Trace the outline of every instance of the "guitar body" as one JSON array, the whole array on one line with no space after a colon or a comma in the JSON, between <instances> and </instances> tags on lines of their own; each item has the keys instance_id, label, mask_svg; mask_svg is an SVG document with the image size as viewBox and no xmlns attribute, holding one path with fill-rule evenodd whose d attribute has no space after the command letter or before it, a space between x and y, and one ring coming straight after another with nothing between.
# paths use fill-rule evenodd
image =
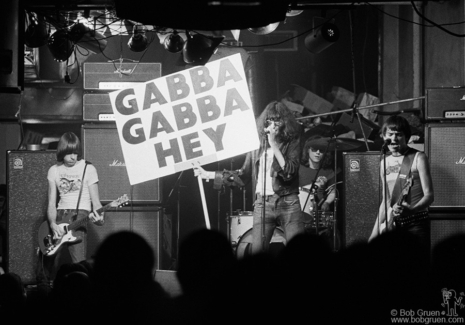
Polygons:
<instances>
[{"instance_id":1,"label":"guitar body","mask_svg":"<svg viewBox=\"0 0 465 325\"><path fill-rule=\"evenodd\" d=\"M75 236L73 231L68 229L69 223L67 220L57 224L60 229L63 230L64 234L61 238L53 238L53 233L49 226L48 221L44 221L41 225L39 229L38 235L39 241L39 246L41 251L45 256L49 256L54 255L63 244L76 243L82 241L82 238L78 236Z\"/></svg>"},{"instance_id":2,"label":"guitar body","mask_svg":"<svg viewBox=\"0 0 465 325\"><path fill-rule=\"evenodd\" d=\"M76 243L83 241L81 237L75 235L76 230L86 225L87 221L89 220L89 216L75 221L71 220L77 215L69 213L64 216L62 221L57 223L58 227L60 227L64 234L61 238L54 238L52 230L50 228L48 221L45 221L40 225L38 233L38 241L41 252L46 256L50 256L55 254L63 244ZM97 210L97 213L100 214L111 208L117 208L126 204L129 200L128 196L125 193L124 195Z\"/></svg>"}]
</instances>

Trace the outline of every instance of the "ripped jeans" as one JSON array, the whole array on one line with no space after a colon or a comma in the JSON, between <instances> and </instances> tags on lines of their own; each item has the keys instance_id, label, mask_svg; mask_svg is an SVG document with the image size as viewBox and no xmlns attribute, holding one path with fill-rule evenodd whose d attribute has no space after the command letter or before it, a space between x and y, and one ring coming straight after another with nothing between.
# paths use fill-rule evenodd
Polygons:
<instances>
[{"instance_id":1,"label":"ripped jeans","mask_svg":"<svg viewBox=\"0 0 465 325\"><path fill-rule=\"evenodd\" d=\"M284 235L287 242L297 235L305 232L304 221L303 215L301 211L300 201L297 193L292 193L282 197L275 194L265 197L265 225L264 238L262 231L262 223L263 197L257 193L254 205L252 239L252 254L258 253L262 251L267 251L274 232L277 227L281 227L284 232Z\"/></svg>"}]
</instances>

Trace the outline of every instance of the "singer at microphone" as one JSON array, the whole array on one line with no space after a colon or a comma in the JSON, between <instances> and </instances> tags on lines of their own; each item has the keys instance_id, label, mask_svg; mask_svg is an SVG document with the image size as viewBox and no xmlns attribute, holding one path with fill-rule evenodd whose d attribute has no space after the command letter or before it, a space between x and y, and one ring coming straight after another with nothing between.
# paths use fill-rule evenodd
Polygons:
<instances>
[{"instance_id":1,"label":"singer at microphone","mask_svg":"<svg viewBox=\"0 0 465 325\"><path fill-rule=\"evenodd\" d=\"M384 143L382 147L382 150L385 151L386 151L386 150L391 143L392 142L391 139L385 139Z\"/></svg>"}]
</instances>

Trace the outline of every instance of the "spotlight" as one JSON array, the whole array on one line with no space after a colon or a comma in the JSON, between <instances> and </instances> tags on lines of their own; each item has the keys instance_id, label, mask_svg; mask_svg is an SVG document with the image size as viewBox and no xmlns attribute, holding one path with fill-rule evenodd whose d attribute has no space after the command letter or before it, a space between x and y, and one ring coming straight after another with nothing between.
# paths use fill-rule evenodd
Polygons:
<instances>
[{"instance_id":1,"label":"spotlight","mask_svg":"<svg viewBox=\"0 0 465 325\"><path fill-rule=\"evenodd\" d=\"M204 35L200 34L195 34L194 36L190 36L188 32L186 32L187 40L184 45L183 50L183 56L184 62L188 64L199 65L204 65L216 51L218 46L225 37L208 37Z\"/></svg>"},{"instance_id":2,"label":"spotlight","mask_svg":"<svg viewBox=\"0 0 465 325\"><path fill-rule=\"evenodd\" d=\"M331 23L324 23L311 34L307 35L305 38L305 48L312 53L317 54L319 53L331 45L339 39L340 34L339 30L337 26Z\"/></svg>"},{"instance_id":3,"label":"spotlight","mask_svg":"<svg viewBox=\"0 0 465 325\"><path fill-rule=\"evenodd\" d=\"M70 38L68 31L65 29L61 29L52 34L48 40L48 47L54 59L60 62L66 61L74 51L74 45Z\"/></svg>"},{"instance_id":4,"label":"spotlight","mask_svg":"<svg viewBox=\"0 0 465 325\"><path fill-rule=\"evenodd\" d=\"M148 40L146 34L145 36L146 30L146 29L144 25L136 24L138 25L134 25L133 30L133 35L130 39L128 43L128 46L131 51L138 52L144 51L148 46Z\"/></svg>"},{"instance_id":5,"label":"spotlight","mask_svg":"<svg viewBox=\"0 0 465 325\"><path fill-rule=\"evenodd\" d=\"M25 43L28 47L33 48L41 47L46 44L49 37L46 24L44 18L40 17L31 14L29 15L30 21L29 25L27 28L25 34Z\"/></svg>"},{"instance_id":6,"label":"spotlight","mask_svg":"<svg viewBox=\"0 0 465 325\"><path fill-rule=\"evenodd\" d=\"M248 30L252 33L259 35L264 35L268 34L272 32L278 27L279 23L280 22L274 22L276 23L272 23L263 27L252 28L248 28Z\"/></svg>"},{"instance_id":7,"label":"spotlight","mask_svg":"<svg viewBox=\"0 0 465 325\"><path fill-rule=\"evenodd\" d=\"M103 52L107 45L107 41L103 35L93 30L86 26L82 23L77 23L70 28L69 36L72 42L94 53Z\"/></svg>"},{"instance_id":8,"label":"spotlight","mask_svg":"<svg viewBox=\"0 0 465 325\"><path fill-rule=\"evenodd\" d=\"M164 45L165 49L172 53L176 53L180 52L183 48L185 42L183 38L175 31L173 33L166 37L164 41Z\"/></svg>"}]
</instances>

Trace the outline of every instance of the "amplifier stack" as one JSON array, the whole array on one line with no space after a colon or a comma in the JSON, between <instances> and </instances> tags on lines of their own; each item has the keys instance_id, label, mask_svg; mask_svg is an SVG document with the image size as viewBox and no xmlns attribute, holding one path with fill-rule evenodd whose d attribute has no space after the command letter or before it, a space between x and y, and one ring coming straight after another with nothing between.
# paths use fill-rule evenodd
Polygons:
<instances>
[{"instance_id":1,"label":"amplifier stack","mask_svg":"<svg viewBox=\"0 0 465 325\"><path fill-rule=\"evenodd\" d=\"M84 122L81 132L84 158L95 166L99 175L99 192L102 203L111 202L126 193L129 197L131 205L107 212L108 220L103 227L90 227L88 233L88 252L89 258L94 254L99 244L107 235L120 230L129 230L137 232L144 237L154 250L157 263L155 268L160 269L169 263L169 256L171 252L161 249L172 245L166 245L171 237L166 226L172 220L167 220L161 207L162 197L161 180L157 179L132 186L130 183L109 97L109 93L119 89L123 89L161 77L161 63L138 63L109 62L111 63L85 63L83 69L84 92L83 97L83 118Z\"/></svg>"},{"instance_id":2,"label":"amplifier stack","mask_svg":"<svg viewBox=\"0 0 465 325\"><path fill-rule=\"evenodd\" d=\"M429 88L426 92L426 106L425 117L428 123L425 128L425 151L429 159L433 184L435 199L430 208L431 230L431 243L432 249L441 241L457 233L465 234L465 153L464 149L465 129L465 87L442 87L440 88Z\"/></svg>"}]
</instances>

